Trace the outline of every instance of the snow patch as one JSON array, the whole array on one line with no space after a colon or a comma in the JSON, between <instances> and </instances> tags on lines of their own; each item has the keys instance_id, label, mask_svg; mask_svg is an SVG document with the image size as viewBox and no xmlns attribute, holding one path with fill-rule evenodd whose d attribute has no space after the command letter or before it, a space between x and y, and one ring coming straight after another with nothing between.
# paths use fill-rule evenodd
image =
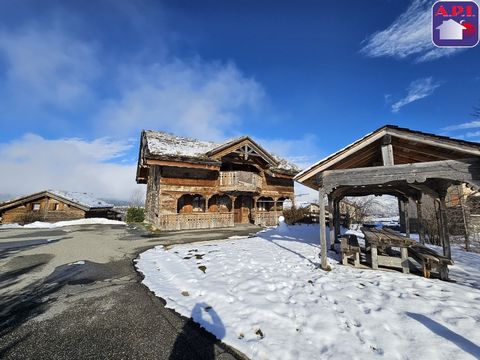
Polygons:
<instances>
[{"instance_id":1,"label":"snow patch","mask_svg":"<svg viewBox=\"0 0 480 360\"><path fill-rule=\"evenodd\" d=\"M90 218L86 219L82 219L67 221L63 221L52 223L43 222L37 221L36 222L24 225L14 224L8 224L0 225L0 229L14 229L18 228L31 229L48 229L64 227L68 226L81 225L93 225L97 224L106 225L126 225L126 223L121 221L113 220L102 218Z\"/></svg>"},{"instance_id":2,"label":"snow patch","mask_svg":"<svg viewBox=\"0 0 480 360\"><path fill-rule=\"evenodd\" d=\"M450 273L453 283L394 272L366 270L336 265L335 253L329 253L332 271L326 272L319 269L318 225L289 226L282 224L277 228L264 231L251 238L179 245L169 249L159 246L142 253L136 261L136 267L145 276L143 283L167 302L166 306L195 321L218 338L254 359L373 359L377 358L394 359L474 359L480 356L480 331L478 324L480 315L480 255L453 249L454 265Z\"/></svg>"}]
</instances>

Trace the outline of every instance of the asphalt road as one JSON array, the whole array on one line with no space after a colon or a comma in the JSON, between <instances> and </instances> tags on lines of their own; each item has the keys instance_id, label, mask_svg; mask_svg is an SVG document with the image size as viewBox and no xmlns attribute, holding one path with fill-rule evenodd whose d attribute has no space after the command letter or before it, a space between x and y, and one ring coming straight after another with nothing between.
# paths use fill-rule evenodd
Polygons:
<instances>
[{"instance_id":1,"label":"asphalt road","mask_svg":"<svg viewBox=\"0 0 480 360\"><path fill-rule=\"evenodd\" d=\"M235 235L247 235L259 230L251 227L196 231L186 231L153 235L140 229L114 225L82 225L48 230L22 229L0 230L0 359L244 359L243 355L225 345L191 321L164 307L163 301L152 294L141 283L141 276L134 270L133 261L140 252L159 244L168 246L179 243L220 239Z\"/></svg>"}]
</instances>

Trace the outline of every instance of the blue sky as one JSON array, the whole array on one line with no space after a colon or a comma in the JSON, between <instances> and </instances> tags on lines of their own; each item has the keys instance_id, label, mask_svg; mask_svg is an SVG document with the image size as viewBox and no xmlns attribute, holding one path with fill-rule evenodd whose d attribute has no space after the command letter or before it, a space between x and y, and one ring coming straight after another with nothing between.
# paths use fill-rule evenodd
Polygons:
<instances>
[{"instance_id":1,"label":"blue sky","mask_svg":"<svg viewBox=\"0 0 480 360\"><path fill-rule=\"evenodd\" d=\"M27 1L1 2L0 9L0 170L2 174L0 193L20 194L47 188L87 191L108 198L128 199L136 188L134 177L139 133L142 128L164 130L178 134L219 141L242 134L249 134L273 151L306 166L386 123L478 141L480 137L480 123L470 115L474 106L480 104L480 47L466 50L437 49L430 41L430 7L434 1L400 1L372 0L367 2L271 1L110 1Z\"/></svg>"}]
</instances>

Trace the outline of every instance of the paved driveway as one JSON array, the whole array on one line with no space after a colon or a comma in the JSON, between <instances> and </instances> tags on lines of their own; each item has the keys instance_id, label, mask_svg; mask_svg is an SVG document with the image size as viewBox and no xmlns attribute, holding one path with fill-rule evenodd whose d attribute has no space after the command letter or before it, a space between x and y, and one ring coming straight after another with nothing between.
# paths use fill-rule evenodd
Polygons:
<instances>
[{"instance_id":1,"label":"paved driveway","mask_svg":"<svg viewBox=\"0 0 480 360\"><path fill-rule=\"evenodd\" d=\"M165 308L161 299L155 297L140 283L141 279L133 267L133 260L138 253L159 244L165 245L224 238L235 235L247 235L255 232L259 228L248 227L216 230L188 231L151 235L142 230L123 226L101 225L82 225L49 230L22 229L0 230L0 359L72 359L76 358L115 359L238 359L242 356L190 321Z\"/></svg>"}]
</instances>

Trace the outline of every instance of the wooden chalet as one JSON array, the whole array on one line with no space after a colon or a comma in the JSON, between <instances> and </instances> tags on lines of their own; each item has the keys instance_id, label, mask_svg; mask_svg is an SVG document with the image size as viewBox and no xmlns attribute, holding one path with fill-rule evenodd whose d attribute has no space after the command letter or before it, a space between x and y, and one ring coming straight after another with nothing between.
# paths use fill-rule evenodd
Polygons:
<instances>
[{"instance_id":1,"label":"wooden chalet","mask_svg":"<svg viewBox=\"0 0 480 360\"><path fill-rule=\"evenodd\" d=\"M320 213L320 222L321 264L324 269L328 268L327 257L327 238L325 222L325 199L328 199L328 206L330 214L330 223L335 223L330 229L330 239L339 239L339 201L346 196L381 195L386 194L395 196L399 199L401 211L407 211L407 203L411 200L417 204L417 218L422 219L422 195L428 194L439 203L440 213L440 233L445 257L451 258L447 212L445 200L449 186L464 183L477 190L480 185L480 144L412 130L390 125L386 125L367 135L350 145L320 161L296 175L295 180L303 184L319 191ZM424 242L423 226L419 227L420 242Z\"/></svg>"},{"instance_id":2,"label":"wooden chalet","mask_svg":"<svg viewBox=\"0 0 480 360\"><path fill-rule=\"evenodd\" d=\"M101 200L97 199L86 193L51 190L47 190L0 203L0 223L4 224L11 223L15 223L24 224L36 221L54 222L58 221L73 220L84 218L97 218L97 217L114 219L117 218L117 212L113 210L113 205Z\"/></svg>"},{"instance_id":3,"label":"wooden chalet","mask_svg":"<svg viewBox=\"0 0 480 360\"><path fill-rule=\"evenodd\" d=\"M146 221L161 230L172 230L229 227L238 224L253 224L267 226L276 225L281 214L284 200L294 200L294 189L293 176L300 171L295 165L266 151L263 147L246 135L221 144L217 144L155 131L142 131L136 179L137 183L147 184L147 191L145 207Z\"/></svg>"}]
</instances>

